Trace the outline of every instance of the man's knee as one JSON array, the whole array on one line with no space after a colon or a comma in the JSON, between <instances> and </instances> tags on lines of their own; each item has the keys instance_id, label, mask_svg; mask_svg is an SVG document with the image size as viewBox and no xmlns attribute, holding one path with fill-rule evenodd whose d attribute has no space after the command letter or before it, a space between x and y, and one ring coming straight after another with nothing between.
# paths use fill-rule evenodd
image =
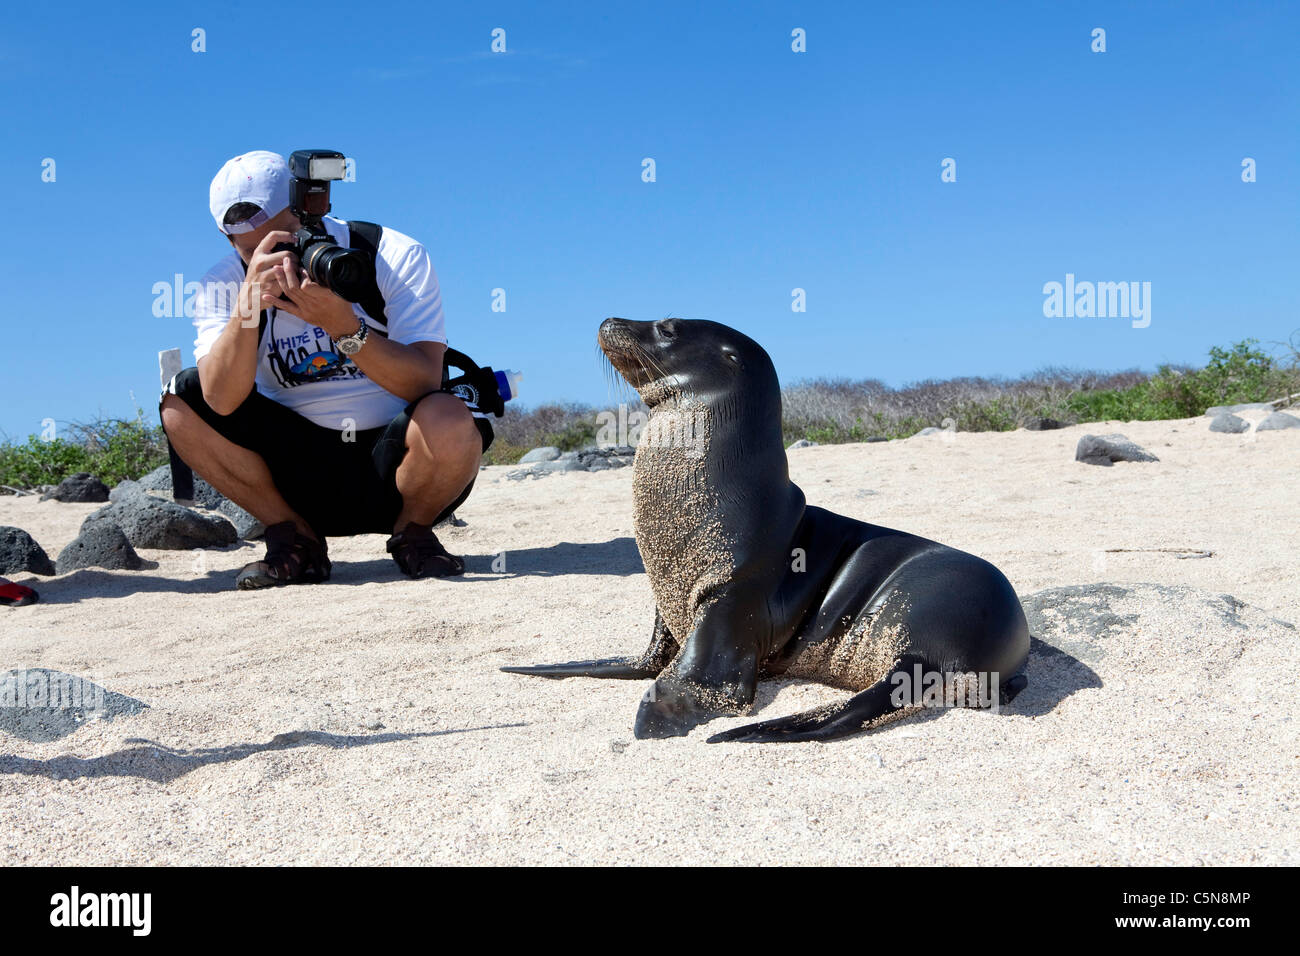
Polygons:
<instances>
[{"instance_id":1,"label":"man's knee","mask_svg":"<svg viewBox=\"0 0 1300 956\"><path fill-rule=\"evenodd\" d=\"M407 435L408 446L417 444L416 435L429 450L447 451L458 457L478 456L482 448L481 438L471 413L463 401L452 394L439 392L426 396L418 402L412 413Z\"/></svg>"},{"instance_id":2,"label":"man's knee","mask_svg":"<svg viewBox=\"0 0 1300 956\"><path fill-rule=\"evenodd\" d=\"M160 398L159 409L160 417L164 430L181 427L188 417L184 412L193 410L194 401L202 401L202 390L197 368L190 367L180 370L166 385Z\"/></svg>"}]
</instances>

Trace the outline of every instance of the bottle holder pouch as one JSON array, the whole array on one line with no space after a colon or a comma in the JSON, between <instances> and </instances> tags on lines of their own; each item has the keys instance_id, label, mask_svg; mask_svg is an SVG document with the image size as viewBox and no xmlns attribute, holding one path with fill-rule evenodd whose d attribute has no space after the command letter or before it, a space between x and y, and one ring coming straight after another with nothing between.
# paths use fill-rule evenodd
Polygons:
<instances>
[{"instance_id":1,"label":"bottle holder pouch","mask_svg":"<svg viewBox=\"0 0 1300 956\"><path fill-rule=\"evenodd\" d=\"M499 419L504 413L504 400L501 396L495 372L491 367L480 367L469 357L455 349L447 348L443 358L443 389L452 393L484 412L489 412ZM461 375L451 376L449 370L452 366L460 371Z\"/></svg>"}]
</instances>

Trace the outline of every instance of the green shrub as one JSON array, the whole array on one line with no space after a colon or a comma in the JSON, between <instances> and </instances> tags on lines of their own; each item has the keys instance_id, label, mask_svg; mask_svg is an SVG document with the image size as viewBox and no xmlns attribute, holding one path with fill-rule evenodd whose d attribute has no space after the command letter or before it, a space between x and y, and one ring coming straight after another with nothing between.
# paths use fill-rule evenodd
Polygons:
<instances>
[{"instance_id":1,"label":"green shrub","mask_svg":"<svg viewBox=\"0 0 1300 956\"><path fill-rule=\"evenodd\" d=\"M569 422L560 430L546 434L539 444L555 446L563 452L576 450L595 444L596 434L594 415L589 418L581 418Z\"/></svg>"},{"instance_id":2,"label":"green shrub","mask_svg":"<svg viewBox=\"0 0 1300 956\"><path fill-rule=\"evenodd\" d=\"M1285 368L1281 368L1270 354L1256 347L1257 339L1248 339L1227 349L1216 347L1209 349L1210 360L1204 368L1181 373L1163 366L1151 383L1152 403L1162 410L1173 409L1174 413L1164 417L1190 417L1202 415L1211 406L1272 400L1286 394L1290 377Z\"/></svg>"},{"instance_id":3,"label":"green shrub","mask_svg":"<svg viewBox=\"0 0 1300 956\"><path fill-rule=\"evenodd\" d=\"M69 475L79 472L89 472L111 486L123 480L137 478L168 461L167 443L160 425L146 425L142 411L138 410L136 419L104 419L85 424L74 424L68 428L69 437L48 440L32 434L24 444L0 443L0 485L27 489L43 484L56 484Z\"/></svg>"}]
</instances>

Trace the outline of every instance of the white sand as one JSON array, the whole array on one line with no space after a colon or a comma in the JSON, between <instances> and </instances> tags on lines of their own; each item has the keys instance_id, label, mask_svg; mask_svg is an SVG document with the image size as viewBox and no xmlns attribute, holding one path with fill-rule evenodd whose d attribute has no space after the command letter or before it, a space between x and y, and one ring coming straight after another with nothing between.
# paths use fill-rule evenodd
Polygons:
<instances>
[{"instance_id":1,"label":"white sand","mask_svg":"<svg viewBox=\"0 0 1300 956\"><path fill-rule=\"evenodd\" d=\"M808 448L790 453L792 474L813 504L934 538L992 559L1025 597L1044 588L1093 582L1152 582L1231 594L1250 605L1234 627L1208 610L1215 598L1140 590L1115 613L1129 616L1098 641L1063 632L1083 660L1040 652L1031 661L1030 688L1002 714L944 710L830 744L705 745L705 737L742 719L717 720L678 740L634 741L630 728L644 682L576 680L553 682L498 673L497 666L639 652L649 638L654 605L632 541L631 470L507 481L504 468L488 469L461 514L469 526L442 534L471 568L463 580L411 582L401 577L376 536L332 540L333 582L250 594L232 590L234 570L263 553L260 544L202 553L142 551L160 567L144 572L83 571L51 579L15 576L41 590L43 604L0 612L0 669L41 666L79 674L151 705L142 715L92 723L56 743L32 743L0 734L0 863L1034 863L1299 863L1297 682L1300 634L1268 620L1299 621L1300 431L1221 436L1203 420L1079 426L1047 433L941 435L884 444ZM55 558L94 506L0 497L0 523L25 527ZM1091 467L1071 460L1079 435L1120 431L1162 458L1159 463ZM844 693L801 681L761 684L756 712L767 718L833 700ZM1211 558L1183 559L1164 552L1106 553L1115 547L1213 550ZM492 573L489 562L504 549L506 573Z\"/></svg>"}]
</instances>

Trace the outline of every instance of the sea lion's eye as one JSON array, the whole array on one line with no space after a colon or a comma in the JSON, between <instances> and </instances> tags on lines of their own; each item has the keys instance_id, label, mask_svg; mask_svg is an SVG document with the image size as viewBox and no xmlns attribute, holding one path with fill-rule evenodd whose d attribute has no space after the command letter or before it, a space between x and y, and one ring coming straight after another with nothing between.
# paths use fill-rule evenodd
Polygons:
<instances>
[{"instance_id":1,"label":"sea lion's eye","mask_svg":"<svg viewBox=\"0 0 1300 956\"><path fill-rule=\"evenodd\" d=\"M729 351L725 353L728 359L732 362L737 364L741 363L738 355L734 352Z\"/></svg>"}]
</instances>

